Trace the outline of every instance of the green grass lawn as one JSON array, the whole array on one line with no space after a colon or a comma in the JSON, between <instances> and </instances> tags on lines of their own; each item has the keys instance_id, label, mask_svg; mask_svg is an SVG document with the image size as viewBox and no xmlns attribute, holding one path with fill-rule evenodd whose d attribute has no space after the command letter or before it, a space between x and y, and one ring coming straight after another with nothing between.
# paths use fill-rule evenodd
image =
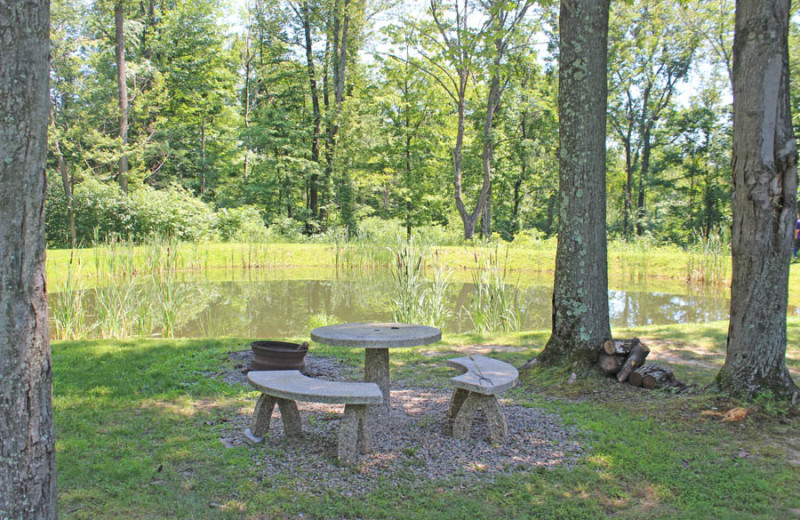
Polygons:
<instances>
[{"instance_id":1,"label":"green grass lawn","mask_svg":"<svg viewBox=\"0 0 800 520\"><path fill-rule=\"evenodd\" d=\"M219 375L233 368L228 353L246 348L248 339L218 340L153 340L58 342L53 344L54 383L60 516L66 519L145 519L223 518L252 519L315 518L536 518L707 519L800 518L800 419L797 408L775 402L738 403L709 392L674 395L631 388L597 376L566 384L568 373L541 370L523 373L521 384L507 395L515 404L540 408L560 416L566 424L575 427L588 454L573 467L535 468L461 487L456 479L437 481L407 479L355 497L326 490L294 492L297 477L289 463L276 478L265 479L256 461L266 448L243 445L227 448L220 440L235 419L250 416L256 394L246 387L228 385ZM519 365L540 351L549 334L544 331L504 335L449 335L437 346L392 351L393 380L444 385L451 374L443 360L479 346L495 351L492 355ZM615 330L615 337L639 336L653 348L652 358L673 367L677 377L701 387L711 382L723 359L726 323ZM800 319L790 319L788 363L796 379L800 379ZM361 365L359 354L312 344L314 355L337 356L348 365ZM735 407L745 408L746 419L726 422L724 415ZM359 470L341 468L340 479Z\"/></svg>"}]
</instances>

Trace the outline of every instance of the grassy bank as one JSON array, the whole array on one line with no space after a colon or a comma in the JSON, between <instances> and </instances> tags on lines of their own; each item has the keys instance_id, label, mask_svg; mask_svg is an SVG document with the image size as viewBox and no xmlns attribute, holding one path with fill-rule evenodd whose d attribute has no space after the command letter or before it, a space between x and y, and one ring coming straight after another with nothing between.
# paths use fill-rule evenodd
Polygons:
<instances>
[{"instance_id":1,"label":"grassy bank","mask_svg":"<svg viewBox=\"0 0 800 520\"><path fill-rule=\"evenodd\" d=\"M741 404L706 393L673 395L630 388L605 379L589 378L567 385L567 374L542 371L523 374L520 386L507 395L510 404L540 408L559 416L575 429L588 454L573 467L533 468L463 486L456 478L441 481L415 480L412 467L399 475L400 484L382 486L361 495L347 496L328 489L294 492L299 483L290 464L279 469L278 477L264 479L264 466L273 463L269 455L282 446L227 446L220 440L239 433L235 425L250 417L256 394L247 387L225 383L225 374L237 369L228 352L246 349L247 340L155 340L56 342L53 346L54 383L61 518L239 518L437 518L659 518L712 519L794 518L800 510L800 449L798 409L772 404ZM392 351L392 375L397 385L444 385L451 374L443 361L454 354L484 351L518 365L537 354L549 335L545 331L515 334L448 336L437 346ZM616 337L637 335L653 347L652 358L671 365L679 378L702 385L709 383L723 360L726 323L617 330ZM800 319L790 319L788 363L796 379L800 374ZM333 356L344 365L361 366L360 354L312 344L314 355ZM331 478L348 479L359 475L359 468L340 467ZM744 406L746 418L726 421L726 411Z\"/></svg>"},{"instance_id":2,"label":"grassy bank","mask_svg":"<svg viewBox=\"0 0 800 520\"><path fill-rule=\"evenodd\" d=\"M70 263L81 264L81 275L92 278L102 266L126 261L145 270L168 265L180 270L248 269L294 267L371 268L388 266L394 261L396 252L406 246L402 241L395 244L367 243L335 244L305 243L186 243L154 240L151 244L135 246L123 243L113 243L94 248L74 250L60 249L48 249L47 266L48 280L58 284ZM647 277L699 282L706 281L724 281L729 272L729 259L716 254L682 250L674 247L665 248L617 243L609 247L609 272L612 277ZM501 262L508 270L553 272L555 259L555 241L550 240L524 246L509 244L462 246L425 246L417 248L429 262L435 253L445 265L457 270L474 269L480 260L491 254L499 256Z\"/></svg>"}]
</instances>

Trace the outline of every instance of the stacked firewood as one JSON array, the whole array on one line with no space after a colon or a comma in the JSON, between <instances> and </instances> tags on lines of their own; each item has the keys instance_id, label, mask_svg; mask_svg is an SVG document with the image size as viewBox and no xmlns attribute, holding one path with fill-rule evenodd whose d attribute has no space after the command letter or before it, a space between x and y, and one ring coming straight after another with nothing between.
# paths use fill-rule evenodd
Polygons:
<instances>
[{"instance_id":1,"label":"stacked firewood","mask_svg":"<svg viewBox=\"0 0 800 520\"><path fill-rule=\"evenodd\" d=\"M604 342L603 349L598 362L599 366L604 373L615 377L621 383L627 381L634 386L652 389L672 386L676 383L673 373L670 368L652 364L645 366L645 361L651 350L637 338L631 339L608 340Z\"/></svg>"}]
</instances>

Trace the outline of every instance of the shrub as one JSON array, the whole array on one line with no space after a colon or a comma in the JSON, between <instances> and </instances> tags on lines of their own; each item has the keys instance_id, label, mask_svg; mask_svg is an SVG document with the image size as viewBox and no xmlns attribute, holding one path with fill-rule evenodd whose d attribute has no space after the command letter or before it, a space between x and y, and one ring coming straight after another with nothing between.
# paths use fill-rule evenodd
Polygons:
<instances>
[{"instance_id":1,"label":"shrub","mask_svg":"<svg viewBox=\"0 0 800 520\"><path fill-rule=\"evenodd\" d=\"M156 190L148 186L141 187L131 193L131 198L135 220L135 240L142 240L148 237L157 235L164 236L172 236L181 240L194 241L205 240L213 238L216 218L211 206L196 198L187 190L175 184L164 190Z\"/></svg>"},{"instance_id":2,"label":"shrub","mask_svg":"<svg viewBox=\"0 0 800 520\"><path fill-rule=\"evenodd\" d=\"M249 239L253 237L257 237L264 236L266 229L262 216L258 209L254 206L244 206L236 208L220 208L217 213L216 223L215 228L218 235L222 240Z\"/></svg>"},{"instance_id":3,"label":"shrub","mask_svg":"<svg viewBox=\"0 0 800 520\"><path fill-rule=\"evenodd\" d=\"M73 201L77 240L80 245L90 244L97 238L103 240L110 236L117 236L123 239L141 242L152 236L171 236L183 240L194 241L214 238L217 218L211 207L193 196L188 190L175 185L160 191L148 186L138 187L129 194L123 193L116 184L108 184L89 177L76 186ZM52 246L69 246L69 225L66 200L61 182L50 182L47 195L46 234L48 244Z\"/></svg>"}]
</instances>

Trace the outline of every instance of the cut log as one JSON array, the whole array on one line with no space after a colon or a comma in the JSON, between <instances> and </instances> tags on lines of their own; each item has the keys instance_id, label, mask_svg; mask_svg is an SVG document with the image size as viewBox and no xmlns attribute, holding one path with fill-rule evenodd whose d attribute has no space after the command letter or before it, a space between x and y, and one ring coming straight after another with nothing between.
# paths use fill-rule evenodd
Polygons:
<instances>
[{"instance_id":1,"label":"cut log","mask_svg":"<svg viewBox=\"0 0 800 520\"><path fill-rule=\"evenodd\" d=\"M633 385L635 379L639 379L639 386L649 389L653 389L671 385L674 381L674 375L670 368L652 364L637 368L630 376L630 381Z\"/></svg>"},{"instance_id":2,"label":"cut log","mask_svg":"<svg viewBox=\"0 0 800 520\"><path fill-rule=\"evenodd\" d=\"M645 345L639 342L632 349L625 362L617 375L617 379L621 383L626 381L634 369L643 365L646 358L650 351L650 349Z\"/></svg>"},{"instance_id":3,"label":"cut log","mask_svg":"<svg viewBox=\"0 0 800 520\"><path fill-rule=\"evenodd\" d=\"M607 375L614 375L618 373L625 361L625 356L615 355L609 355L601 352L598 362L600 369Z\"/></svg>"},{"instance_id":4,"label":"cut log","mask_svg":"<svg viewBox=\"0 0 800 520\"><path fill-rule=\"evenodd\" d=\"M615 340L609 339L604 342L604 351L610 355L628 355L636 345L640 345L640 341L637 337L632 339L621 339Z\"/></svg>"},{"instance_id":5,"label":"cut log","mask_svg":"<svg viewBox=\"0 0 800 520\"><path fill-rule=\"evenodd\" d=\"M636 387L641 387L642 385L643 374L640 372L644 369L649 367L651 365L644 365L646 366L639 367L633 370L630 375L628 379L629 384Z\"/></svg>"}]
</instances>

